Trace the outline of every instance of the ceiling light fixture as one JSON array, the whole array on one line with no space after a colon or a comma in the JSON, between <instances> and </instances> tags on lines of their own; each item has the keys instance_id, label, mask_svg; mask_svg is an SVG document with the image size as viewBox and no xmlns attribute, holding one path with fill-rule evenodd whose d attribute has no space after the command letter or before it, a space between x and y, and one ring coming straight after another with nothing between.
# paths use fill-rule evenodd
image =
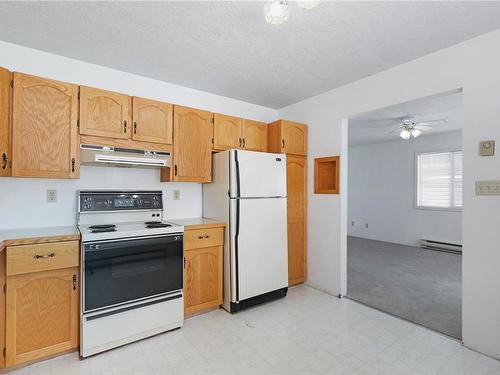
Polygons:
<instances>
[{"instance_id":1,"label":"ceiling light fixture","mask_svg":"<svg viewBox=\"0 0 500 375\"><path fill-rule=\"evenodd\" d=\"M400 133L400 137L405 140L409 140L411 136L411 132L407 129L403 129Z\"/></svg>"},{"instance_id":2,"label":"ceiling light fixture","mask_svg":"<svg viewBox=\"0 0 500 375\"><path fill-rule=\"evenodd\" d=\"M415 129L415 128L411 130L411 135L415 138L416 138L421 135L422 132L418 129Z\"/></svg>"},{"instance_id":3,"label":"ceiling light fixture","mask_svg":"<svg viewBox=\"0 0 500 375\"><path fill-rule=\"evenodd\" d=\"M267 1L264 6L264 15L267 23L274 25L278 25L282 24L288 20L290 11L287 1L280 0L278 1Z\"/></svg>"}]
</instances>

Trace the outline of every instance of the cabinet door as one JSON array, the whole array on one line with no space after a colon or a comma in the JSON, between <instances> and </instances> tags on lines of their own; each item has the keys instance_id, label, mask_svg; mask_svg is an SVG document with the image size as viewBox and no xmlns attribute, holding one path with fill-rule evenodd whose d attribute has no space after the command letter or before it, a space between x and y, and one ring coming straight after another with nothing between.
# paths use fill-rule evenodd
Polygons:
<instances>
[{"instance_id":1,"label":"cabinet door","mask_svg":"<svg viewBox=\"0 0 500 375\"><path fill-rule=\"evenodd\" d=\"M131 98L127 95L88 87L80 86L80 134L122 139L126 139L130 138L130 116Z\"/></svg>"},{"instance_id":2,"label":"cabinet door","mask_svg":"<svg viewBox=\"0 0 500 375\"><path fill-rule=\"evenodd\" d=\"M287 153L285 154L303 155L303 156L307 155L307 129L306 125L301 124L283 120L281 122L281 132L282 152Z\"/></svg>"},{"instance_id":3,"label":"cabinet door","mask_svg":"<svg viewBox=\"0 0 500 375\"><path fill-rule=\"evenodd\" d=\"M222 248L221 246L189 250L185 251L185 268L184 273L185 277L184 290L185 314L190 314L218 306L222 303Z\"/></svg>"},{"instance_id":4,"label":"cabinet door","mask_svg":"<svg viewBox=\"0 0 500 375\"><path fill-rule=\"evenodd\" d=\"M246 150L266 152L267 150L267 125L264 123L256 121L244 119L242 123L242 132L243 148Z\"/></svg>"},{"instance_id":5,"label":"cabinet door","mask_svg":"<svg viewBox=\"0 0 500 375\"><path fill-rule=\"evenodd\" d=\"M213 135L214 143L213 148L216 150L225 150L229 149L242 148L241 121L241 119L235 117L214 113L214 126Z\"/></svg>"},{"instance_id":6,"label":"cabinet door","mask_svg":"<svg viewBox=\"0 0 500 375\"><path fill-rule=\"evenodd\" d=\"M10 149L10 133L11 129L10 125L11 111L10 105L11 101L11 83L12 75L10 71L0 68L0 177L11 176L10 159L11 154Z\"/></svg>"},{"instance_id":7,"label":"cabinet door","mask_svg":"<svg viewBox=\"0 0 500 375\"><path fill-rule=\"evenodd\" d=\"M9 276L7 282L6 364L10 366L60 353L77 347L78 325L78 267Z\"/></svg>"},{"instance_id":8,"label":"cabinet door","mask_svg":"<svg viewBox=\"0 0 500 375\"><path fill-rule=\"evenodd\" d=\"M139 141L167 144L172 144L173 105L171 104L137 97L133 97L133 102L132 106L133 110L133 124L132 139Z\"/></svg>"},{"instance_id":9,"label":"cabinet door","mask_svg":"<svg viewBox=\"0 0 500 375\"><path fill-rule=\"evenodd\" d=\"M70 84L17 73L14 73L13 107L12 144L12 175L19 177L74 178L79 177L79 162L77 121L78 117L78 86Z\"/></svg>"},{"instance_id":10,"label":"cabinet door","mask_svg":"<svg viewBox=\"0 0 500 375\"><path fill-rule=\"evenodd\" d=\"M5 347L5 322L6 324L5 318L6 300L5 302L6 297L5 293L0 293L0 347ZM5 251L0 252L0 285L2 289L6 282L6 258ZM5 366L5 357L2 355L0 355L0 369Z\"/></svg>"},{"instance_id":11,"label":"cabinet door","mask_svg":"<svg viewBox=\"0 0 500 375\"><path fill-rule=\"evenodd\" d=\"M173 146L173 180L181 182L211 182L211 144L213 127L212 120L212 113L201 110L178 106L174 106L174 123Z\"/></svg>"},{"instance_id":12,"label":"cabinet door","mask_svg":"<svg viewBox=\"0 0 500 375\"><path fill-rule=\"evenodd\" d=\"M305 282L307 273L307 241L306 237L307 225L307 161L306 157L287 155L287 194L288 250L288 263L289 285L294 285Z\"/></svg>"}]
</instances>

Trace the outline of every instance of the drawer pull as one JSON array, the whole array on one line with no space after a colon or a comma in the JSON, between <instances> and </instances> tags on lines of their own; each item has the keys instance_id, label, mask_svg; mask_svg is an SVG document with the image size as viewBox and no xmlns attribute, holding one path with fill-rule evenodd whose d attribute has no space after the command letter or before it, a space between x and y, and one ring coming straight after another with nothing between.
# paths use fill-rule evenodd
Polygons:
<instances>
[{"instance_id":1,"label":"drawer pull","mask_svg":"<svg viewBox=\"0 0 500 375\"><path fill-rule=\"evenodd\" d=\"M32 258L37 259L44 259L51 258L55 257L56 254L53 252L45 255L42 255L37 254Z\"/></svg>"},{"instance_id":2,"label":"drawer pull","mask_svg":"<svg viewBox=\"0 0 500 375\"><path fill-rule=\"evenodd\" d=\"M202 235L197 238L201 239L206 239L210 237L209 235Z\"/></svg>"}]
</instances>

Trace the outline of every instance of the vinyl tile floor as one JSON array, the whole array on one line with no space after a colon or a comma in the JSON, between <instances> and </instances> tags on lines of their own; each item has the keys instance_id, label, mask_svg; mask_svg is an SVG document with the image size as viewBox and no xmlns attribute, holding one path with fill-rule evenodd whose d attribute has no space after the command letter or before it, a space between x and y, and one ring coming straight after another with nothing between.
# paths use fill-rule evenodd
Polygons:
<instances>
[{"instance_id":1,"label":"vinyl tile floor","mask_svg":"<svg viewBox=\"0 0 500 375\"><path fill-rule=\"evenodd\" d=\"M141 375L196 374L339 374L344 375L379 374L500 375L500 362L465 348L458 342L439 334L349 300L335 297L305 286L290 289L286 298L231 315L223 310L219 310L188 319L181 329L159 335L82 360L75 353L35 364L15 371L10 374L63 375L84 374Z\"/></svg>"},{"instance_id":2,"label":"vinyl tile floor","mask_svg":"<svg viewBox=\"0 0 500 375\"><path fill-rule=\"evenodd\" d=\"M458 339L462 337L462 256L455 254L386 242L354 237L348 237L347 257L348 271L348 296L353 299L386 312L390 313Z\"/></svg>"}]
</instances>

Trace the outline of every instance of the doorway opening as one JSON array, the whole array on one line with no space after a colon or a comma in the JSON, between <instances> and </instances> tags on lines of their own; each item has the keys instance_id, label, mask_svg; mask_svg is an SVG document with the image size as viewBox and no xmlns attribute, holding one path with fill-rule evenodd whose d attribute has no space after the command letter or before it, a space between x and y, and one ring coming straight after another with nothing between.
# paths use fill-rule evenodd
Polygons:
<instances>
[{"instance_id":1,"label":"doorway opening","mask_svg":"<svg viewBox=\"0 0 500 375\"><path fill-rule=\"evenodd\" d=\"M348 192L347 215L347 296L354 300L429 328L457 339L462 338L462 97L462 90L456 90L354 116L348 119Z\"/></svg>"}]
</instances>

